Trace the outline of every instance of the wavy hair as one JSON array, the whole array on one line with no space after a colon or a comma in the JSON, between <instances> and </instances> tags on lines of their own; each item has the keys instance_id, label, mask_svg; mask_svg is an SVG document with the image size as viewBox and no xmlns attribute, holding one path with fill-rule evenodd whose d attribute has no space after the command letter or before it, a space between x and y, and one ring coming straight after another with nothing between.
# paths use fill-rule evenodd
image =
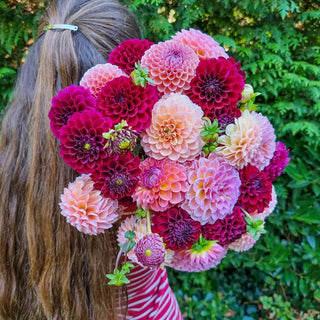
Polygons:
<instances>
[{"instance_id":1,"label":"wavy hair","mask_svg":"<svg viewBox=\"0 0 320 320\"><path fill-rule=\"evenodd\" d=\"M52 97L61 89L72 84L78 84L84 72L95 64L106 62L109 53L121 42L127 39L140 37L139 28L133 16L115 0L55 0L48 8L40 23L38 37L19 73L15 90L15 97L8 109L2 124L0 143L0 315L5 319L65 319L98 320L117 319L118 295L124 299L126 295L107 285L106 273L112 272L117 254L116 232L114 227L101 235L89 236L81 233L67 224L59 209L60 195L69 182L74 180L76 174L61 159L59 155L58 143L51 132L48 117ZM79 30L75 32L68 30L53 30L43 31L43 26L57 23L78 25Z\"/></svg>"}]
</instances>

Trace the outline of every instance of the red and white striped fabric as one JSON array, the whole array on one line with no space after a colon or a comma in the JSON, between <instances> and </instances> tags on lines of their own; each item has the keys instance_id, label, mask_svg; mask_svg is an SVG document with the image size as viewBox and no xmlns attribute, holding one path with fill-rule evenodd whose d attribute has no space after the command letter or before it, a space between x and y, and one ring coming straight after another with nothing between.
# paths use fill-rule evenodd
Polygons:
<instances>
[{"instance_id":1,"label":"red and white striped fabric","mask_svg":"<svg viewBox=\"0 0 320 320\"><path fill-rule=\"evenodd\" d=\"M128 286L128 311L127 320L183 320L177 301L169 285L166 269L162 269L152 270L148 268L144 268L137 266L131 270L129 275L130 283Z\"/></svg>"}]
</instances>

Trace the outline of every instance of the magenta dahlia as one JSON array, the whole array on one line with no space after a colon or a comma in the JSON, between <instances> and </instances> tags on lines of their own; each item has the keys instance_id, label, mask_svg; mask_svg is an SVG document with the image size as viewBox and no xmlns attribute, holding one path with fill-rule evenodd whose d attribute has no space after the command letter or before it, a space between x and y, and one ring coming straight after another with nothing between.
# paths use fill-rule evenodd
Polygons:
<instances>
[{"instance_id":1,"label":"magenta dahlia","mask_svg":"<svg viewBox=\"0 0 320 320\"><path fill-rule=\"evenodd\" d=\"M166 249L179 250L185 250L190 248L198 239L200 235L201 231L201 224L197 221L193 220L187 212L181 208L175 207L163 212L158 212L152 216L152 231L159 234L163 239L166 245Z\"/></svg>"},{"instance_id":2,"label":"magenta dahlia","mask_svg":"<svg viewBox=\"0 0 320 320\"><path fill-rule=\"evenodd\" d=\"M256 167L249 165L239 171L240 179L241 180L240 195L238 201L238 205L250 213L257 211L257 213L263 212L265 208L267 208L272 198L272 183L268 180L266 175L263 171L259 171Z\"/></svg>"},{"instance_id":3,"label":"magenta dahlia","mask_svg":"<svg viewBox=\"0 0 320 320\"><path fill-rule=\"evenodd\" d=\"M112 123L109 118L103 118L99 112L91 110L88 110L81 113L75 112L69 119L67 125L63 126L60 131L60 155L70 167L80 173L89 173L101 164L108 157L106 150L104 149L105 141L102 134L111 128Z\"/></svg>"},{"instance_id":4,"label":"magenta dahlia","mask_svg":"<svg viewBox=\"0 0 320 320\"><path fill-rule=\"evenodd\" d=\"M101 190L101 193L106 197L113 199L120 199L126 197L128 197L132 195L138 183L138 177L140 173L139 165L140 163L140 159L138 156L134 157L130 152L125 154L117 155L112 155L103 162L96 170L92 172L91 176L93 181L95 182L94 187L99 190Z\"/></svg>"},{"instance_id":5,"label":"magenta dahlia","mask_svg":"<svg viewBox=\"0 0 320 320\"><path fill-rule=\"evenodd\" d=\"M117 65L118 67L129 75L135 68L135 63L140 61L146 50L148 50L154 43L146 39L142 40L138 39L130 39L125 41L124 41L119 45L109 54L109 58L108 62L112 64Z\"/></svg>"},{"instance_id":6,"label":"magenta dahlia","mask_svg":"<svg viewBox=\"0 0 320 320\"><path fill-rule=\"evenodd\" d=\"M58 92L57 96L52 99L52 106L48 115L50 122L50 126L53 133L57 139L59 139L60 129L67 124L68 119L76 112L82 112L86 110L95 110L96 102L89 90L81 86L72 85Z\"/></svg>"},{"instance_id":7,"label":"magenta dahlia","mask_svg":"<svg viewBox=\"0 0 320 320\"><path fill-rule=\"evenodd\" d=\"M151 119L151 114L154 103L158 101L158 96L156 88L154 86L148 85L144 88L133 83L131 78L121 76L109 82L102 88L97 100L97 108L101 113L103 115L111 118L114 124L119 124L122 120L126 120L129 126L136 130L143 130L149 127Z\"/></svg>"},{"instance_id":8,"label":"magenta dahlia","mask_svg":"<svg viewBox=\"0 0 320 320\"><path fill-rule=\"evenodd\" d=\"M244 215L239 207L235 206L233 210L232 214L227 215L224 219L219 219L213 224L207 224L202 227L202 232L204 237L209 240L217 240L219 244L223 246L227 245L237 239L240 238L243 233L246 232L246 227L247 225L243 218L244 218Z\"/></svg>"}]
</instances>

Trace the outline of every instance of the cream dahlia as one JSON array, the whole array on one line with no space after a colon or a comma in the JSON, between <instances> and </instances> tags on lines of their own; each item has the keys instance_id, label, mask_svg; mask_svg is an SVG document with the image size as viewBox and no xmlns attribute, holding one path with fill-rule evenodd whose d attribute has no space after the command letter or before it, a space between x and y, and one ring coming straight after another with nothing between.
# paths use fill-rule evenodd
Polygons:
<instances>
[{"instance_id":1,"label":"cream dahlia","mask_svg":"<svg viewBox=\"0 0 320 320\"><path fill-rule=\"evenodd\" d=\"M234 251L241 252L246 251L252 248L255 244L257 240L254 239L250 234L251 233L245 232L247 233L243 233L241 237L233 242L229 244L228 249L230 249ZM259 232L259 236L260 238L260 234Z\"/></svg>"}]
</instances>

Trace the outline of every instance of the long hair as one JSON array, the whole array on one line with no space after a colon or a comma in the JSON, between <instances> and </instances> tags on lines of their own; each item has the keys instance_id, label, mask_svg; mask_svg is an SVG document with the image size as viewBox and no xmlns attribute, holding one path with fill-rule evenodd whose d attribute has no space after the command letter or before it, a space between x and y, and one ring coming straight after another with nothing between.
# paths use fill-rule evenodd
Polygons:
<instances>
[{"instance_id":1,"label":"long hair","mask_svg":"<svg viewBox=\"0 0 320 320\"><path fill-rule=\"evenodd\" d=\"M48 8L40 23L38 37L21 69L17 80L14 99L8 109L2 124L0 144L0 318L9 319L69 319L94 320L117 319L118 292L107 284L106 274L113 271L117 249L115 228L107 230L104 234L96 236L86 236L67 224L59 209L60 196L66 186L77 176L60 158L58 144L50 130L48 115L52 98L61 89L72 84L78 84L84 72L95 64L106 62L109 54L119 43L127 39L140 37L139 28L133 16L115 0L56 0ZM75 32L68 30L57 31L53 30L43 31L44 25L56 23L72 24L78 26L79 30Z\"/></svg>"}]
</instances>

